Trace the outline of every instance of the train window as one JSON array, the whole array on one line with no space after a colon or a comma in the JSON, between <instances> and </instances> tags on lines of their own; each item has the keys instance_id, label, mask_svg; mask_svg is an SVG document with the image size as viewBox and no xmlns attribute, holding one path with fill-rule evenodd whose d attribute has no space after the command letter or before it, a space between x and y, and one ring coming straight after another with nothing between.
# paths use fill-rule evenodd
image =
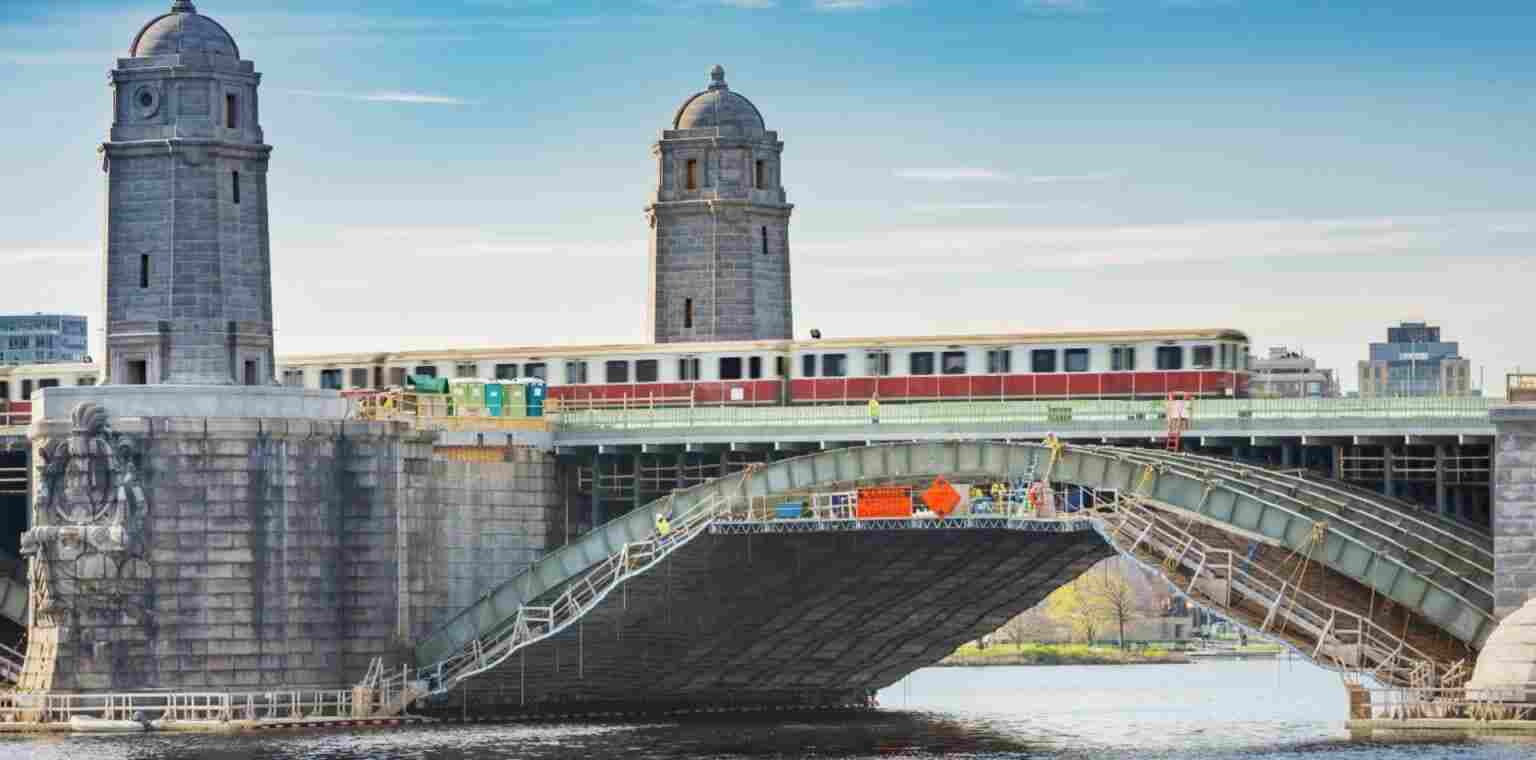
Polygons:
<instances>
[{"instance_id":1,"label":"train window","mask_svg":"<svg viewBox=\"0 0 1536 760\"><path fill-rule=\"evenodd\" d=\"M942 373L948 375L965 374L967 367L967 359L965 351L947 351L942 353L941 358L941 365Z\"/></svg>"},{"instance_id":2,"label":"train window","mask_svg":"<svg viewBox=\"0 0 1536 760\"><path fill-rule=\"evenodd\" d=\"M635 378L636 382L657 382L659 379L659 364L658 360L652 359L642 359L635 362Z\"/></svg>"},{"instance_id":3,"label":"train window","mask_svg":"<svg viewBox=\"0 0 1536 760\"><path fill-rule=\"evenodd\" d=\"M0 380L0 402L4 402L9 400L9 383Z\"/></svg>"},{"instance_id":4,"label":"train window","mask_svg":"<svg viewBox=\"0 0 1536 760\"><path fill-rule=\"evenodd\" d=\"M33 381L29 379L23 379L21 383L21 392L20 401L28 401L31 399L33 388Z\"/></svg>"},{"instance_id":5,"label":"train window","mask_svg":"<svg viewBox=\"0 0 1536 760\"><path fill-rule=\"evenodd\" d=\"M1111 371L1135 371L1135 348L1130 346L1116 346L1111 348Z\"/></svg>"},{"instance_id":6,"label":"train window","mask_svg":"<svg viewBox=\"0 0 1536 760\"><path fill-rule=\"evenodd\" d=\"M523 376L530 378L535 378L541 380L547 380L547 364L540 362L531 362L524 365L523 370Z\"/></svg>"},{"instance_id":7,"label":"train window","mask_svg":"<svg viewBox=\"0 0 1536 760\"><path fill-rule=\"evenodd\" d=\"M838 353L840 354L824 354L822 357L822 374L826 377L843 377L847 375L847 355Z\"/></svg>"},{"instance_id":8,"label":"train window","mask_svg":"<svg viewBox=\"0 0 1536 760\"><path fill-rule=\"evenodd\" d=\"M320 373L320 388L327 390L342 390L342 370L338 369L323 369Z\"/></svg>"},{"instance_id":9,"label":"train window","mask_svg":"<svg viewBox=\"0 0 1536 760\"><path fill-rule=\"evenodd\" d=\"M587 383L587 361L567 361L565 364L565 376L567 384L583 384Z\"/></svg>"},{"instance_id":10,"label":"train window","mask_svg":"<svg viewBox=\"0 0 1536 760\"><path fill-rule=\"evenodd\" d=\"M788 373L788 357L780 356L776 357L775 364L776 376L781 377L785 377Z\"/></svg>"},{"instance_id":11,"label":"train window","mask_svg":"<svg viewBox=\"0 0 1536 760\"><path fill-rule=\"evenodd\" d=\"M56 387L58 387L59 383L58 379L47 378L39 380L38 385L39 390Z\"/></svg>"},{"instance_id":12,"label":"train window","mask_svg":"<svg viewBox=\"0 0 1536 760\"><path fill-rule=\"evenodd\" d=\"M1047 373L1056 371L1056 349L1035 349L1030 352L1031 360L1031 372L1038 373Z\"/></svg>"},{"instance_id":13,"label":"train window","mask_svg":"<svg viewBox=\"0 0 1536 760\"><path fill-rule=\"evenodd\" d=\"M628 383L630 366L628 361L624 360L610 360L605 362L605 383Z\"/></svg>"},{"instance_id":14,"label":"train window","mask_svg":"<svg viewBox=\"0 0 1536 760\"><path fill-rule=\"evenodd\" d=\"M753 356L749 358L749 377L752 379L758 379L762 377L762 358L758 356Z\"/></svg>"},{"instance_id":15,"label":"train window","mask_svg":"<svg viewBox=\"0 0 1536 760\"><path fill-rule=\"evenodd\" d=\"M701 363L699 358L682 358L678 360L678 375L680 380L687 381L696 381L700 379L700 365Z\"/></svg>"},{"instance_id":16,"label":"train window","mask_svg":"<svg viewBox=\"0 0 1536 760\"><path fill-rule=\"evenodd\" d=\"M403 387L405 383L406 369L397 367L389 369L390 377L390 386Z\"/></svg>"},{"instance_id":17,"label":"train window","mask_svg":"<svg viewBox=\"0 0 1536 760\"><path fill-rule=\"evenodd\" d=\"M935 367L934 362L934 354L931 352L912 352L909 356L909 375L930 375L934 374Z\"/></svg>"},{"instance_id":18,"label":"train window","mask_svg":"<svg viewBox=\"0 0 1536 760\"><path fill-rule=\"evenodd\" d=\"M499 363L494 366L494 378L498 380L512 380L518 378L518 365L515 363Z\"/></svg>"},{"instance_id":19,"label":"train window","mask_svg":"<svg viewBox=\"0 0 1536 760\"><path fill-rule=\"evenodd\" d=\"M1011 350L1007 349L994 349L987 351L987 372L990 374L1006 374L1011 372Z\"/></svg>"},{"instance_id":20,"label":"train window","mask_svg":"<svg viewBox=\"0 0 1536 760\"><path fill-rule=\"evenodd\" d=\"M871 351L866 354L866 376L890 376L890 356L889 352L881 351Z\"/></svg>"},{"instance_id":21,"label":"train window","mask_svg":"<svg viewBox=\"0 0 1536 760\"><path fill-rule=\"evenodd\" d=\"M303 387L304 383L304 373L302 369L285 369L283 372L283 385L290 387Z\"/></svg>"},{"instance_id":22,"label":"train window","mask_svg":"<svg viewBox=\"0 0 1536 760\"><path fill-rule=\"evenodd\" d=\"M1179 346L1158 346L1156 350L1156 369L1161 370L1181 370L1183 366L1183 349Z\"/></svg>"},{"instance_id":23,"label":"train window","mask_svg":"<svg viewBox=\"0 0 1536 760\"><path fill-rule=\"evenodd\" d=\"M477 363L469 362L456 363L455 374L456 378L473 378L477 376L478 372L478 368Z\"/></svg>"},{"instance_id":24,"label":"train window","mask_svg":"<svg viewBox=\"0 0 1536 760\"><path fill-rule=\"evenodd\" d=\"M1199 369L1211 369L1214 365L1214 350L1212 346L1207 345L1203 346L1197 346L1193 348L1192 357L1192 367Z\"/></svg>"},{"instance_id":25,"label":"train window","mask_svg":"<svg viewBox=\"0 0 1536 760\"><path fill-rule=\"evenodd\" d=\"M369 387L369 371L365 368L355 368L350 371L350 385L354 388L365 388ZM254 365L254 362L248 362L248 364Z\"/></svg>"},{"instance_id":26,"label":"train window","mask_svg":"<svg viewBox=\"0 0 1536 760\"><path fill-rule=\"evenodd\" d=\"M718 361L718 380L737 380L742 379L743 375L742 361L741 357L721 357Z\"/></svg>"},{"instance_id":27,"label":"train window","mask_svg":"<svg viewBox=\"0 0 1536 760\"><path fill-rule=\"evenodd\" d=\"M803 377L816 377L816 356L813 354L805 354L801 356L802 362L802 371L801 373Z\"/></svg>"},{"instance_id":28,"label":"train window","mask_svg":"<svg viewBox=\"0 0 1536 760\"><path fill-rule=\"evenodd\" d=\"M76 386L95 386L97 383L97 377L88 375L79 377L76 380Z\"/></svg>"},{"instance_id":29,"label":"train window","mask_svg":"<svg viewBox=\"0 0 1536 760\"><path fill-rule=\"evenodd\" d=\"M424 377L437 377L437 369L435 365L419 365L412 370L412 374Z\"/></svg>"},{"instance_id":30,"label":"train window","mask_svg":"<svg viewBox=\"0 0 1536 760\"><path fill-rule=\"evenodd\" d=\"M1087 372L1089 369L1089 350L1085 348L1075 348L1064 350L1064 370L1067 372Z\"/></svg>"}]
</instances>

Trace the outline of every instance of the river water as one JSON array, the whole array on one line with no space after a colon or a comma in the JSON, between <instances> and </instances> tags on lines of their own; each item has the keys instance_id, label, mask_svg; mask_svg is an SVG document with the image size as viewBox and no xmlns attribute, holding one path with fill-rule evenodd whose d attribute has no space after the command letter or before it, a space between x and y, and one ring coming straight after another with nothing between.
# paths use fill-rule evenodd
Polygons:
<instances>
[{"instance_id":1,"label":"river water","mask_svg":"<svg viewBox=\"0 0 1536 760\"><path fill-rule=\"evenodd\" d=\"M0 738L0 757L85 760L152 758L171 760L386 760L540 760L560 758L904 758L911 757L1026 758L1178 758L1182 759L1261 758L1352 760L1395 758L1496 760L1536 758L1536 742L1492 740L1399 743L1351 741L1342 726L1346 699L1338 677L1299 661L1124 666L945 668L923 670L880 694L881 711L860 714L756 715L631 723L505 724L224 736L149 735Z\"/></svg>"}]
</instances>

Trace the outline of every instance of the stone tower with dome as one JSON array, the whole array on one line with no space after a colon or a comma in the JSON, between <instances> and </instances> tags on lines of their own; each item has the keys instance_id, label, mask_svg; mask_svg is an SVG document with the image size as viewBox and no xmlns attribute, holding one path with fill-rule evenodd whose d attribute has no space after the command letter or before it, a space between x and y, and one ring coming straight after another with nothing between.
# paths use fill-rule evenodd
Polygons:
<instances>
[{"instance_id":1,"label":"stone tower with dome","mask_svg":"<svg viewBox=\"0 0 1536 760\"><path fill-rule=\"evenodd\" d=\"M650 270L648 319L655 342L781 339L792 337L789 243L790 206L782 185L781 164L783 145L776 132L767 130L762 115L749 100L728 88L722 66L713 66L709 87L685 100L652 150L657 162L658 184L646 212L650 227Z\"/></svg>"},{"instance_id":2,"label":"stone tower with dome","mask_svg":"<svg viewBox=\"0 0 1536 760\"><path fill-rule=\"evenodd\" d=\"M113 114L109 138L99 149L108 189L105 247L106 373L111 384L268 385L273 379L273 335L267 193L268 147L259 124L258 75L251 62L242 60L234 39L218 22L198 13L191 0L175 0L169 11L145 24L110 74Z\"/></svg>"}]
</instances>

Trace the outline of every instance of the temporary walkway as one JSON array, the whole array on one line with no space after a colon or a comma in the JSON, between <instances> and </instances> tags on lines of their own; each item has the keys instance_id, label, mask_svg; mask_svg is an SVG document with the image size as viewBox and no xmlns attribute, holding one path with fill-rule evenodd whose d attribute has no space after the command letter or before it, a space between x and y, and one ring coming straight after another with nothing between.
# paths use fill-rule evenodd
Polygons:
<instances>
[{"instance_id":1,"label":"temporary walkway","mask_svg":"<svg viewBox=\"0 0 1536 760\"><path fill-rule=\"evenodd\" d=\"M481 680L502 702L623 700L626 695L710 699L766 688L836 700L885 685L945 654L956 643L987 632L1111 552L1111 547L1155 566L1191 597L1285 642L1326 664L1365 671L1389 682L1441 677L1479 646L1491 630L1491 538L1473 528L1329 483L1197 457L1136 449L971 442L897 444L832 450L772 463L675 494L599 527L492 592L416 647L418 693L442 693ZM1125 507L1112 517L1051 521L976 516L955 520L854 520L786 533L792 521L754 533L737 516L757 497L940 477L955 479L1042 479L1116 495ZM660 510L677 516L675 533L662 544L653 539L653 517ZM1210 561L1224 552L1243 556L1242 563ZM761 661L776 667L739 680ZM780 663L774 655L787 648L796 655Z\"/></svg>"}]
</instances>

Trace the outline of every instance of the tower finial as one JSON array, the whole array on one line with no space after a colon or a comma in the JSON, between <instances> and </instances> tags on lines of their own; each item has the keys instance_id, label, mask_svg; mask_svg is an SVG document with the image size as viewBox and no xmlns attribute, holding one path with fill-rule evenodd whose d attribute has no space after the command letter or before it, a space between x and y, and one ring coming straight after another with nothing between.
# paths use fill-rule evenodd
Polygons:
<instances>
[{"instance_id":1,"label":"tower finial","mask_svg":"<svg viewBox=\"0 0 1536 760\"><path fill-rule=\"evenodd\" d=\"M716 64L711 68L710 73L711 80L710 89L727 88L728 86L725 80L725 71L722 65Z\"/></svg>"},{"instance_id":2,"label":"tower finial","mask_svg":"<svg viewBox=\"0 0 1536 760\"><path fill-rule=\"evenodd\" d=\"M197 12L192 0L173 0L170 12L173 13L197 13Z\"/></svg>"}]
</instances>

